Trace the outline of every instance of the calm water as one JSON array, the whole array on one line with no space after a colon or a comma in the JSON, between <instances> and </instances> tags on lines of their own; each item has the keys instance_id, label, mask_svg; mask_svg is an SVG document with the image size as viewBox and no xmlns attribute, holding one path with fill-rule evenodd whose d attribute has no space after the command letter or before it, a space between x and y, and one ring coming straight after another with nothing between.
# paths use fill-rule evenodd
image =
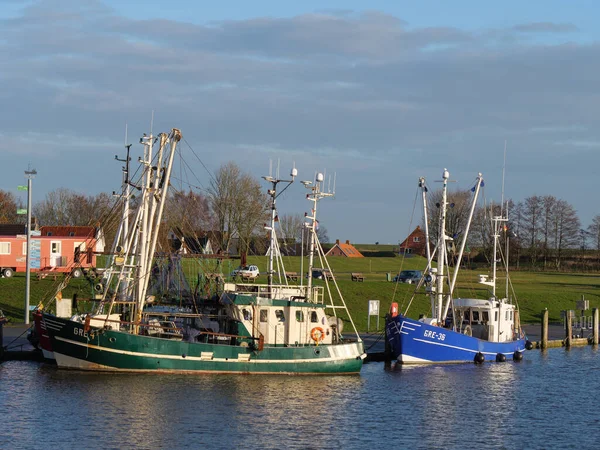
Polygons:
<instances>
[{"instance_id":1,"label":"calm water","mask_svg":"<svg viewBox=\"0 0 600 450\"><path fill-rule=\"evenodd\" d=\"M0 448L214 448L218 449L265 448L341 448L346 449L401 448L599 448L600 353L589 346L570 350L552 349L545 353L535 350L526 353L524 362L499 364L408 367L386 369L383 363L368 363L360 376L302 377L274 376L192 376L93 374L57 370L51 366L25 362L10 362L0 365L0 403L3 407Z\"/></svg>"}]
</instances>

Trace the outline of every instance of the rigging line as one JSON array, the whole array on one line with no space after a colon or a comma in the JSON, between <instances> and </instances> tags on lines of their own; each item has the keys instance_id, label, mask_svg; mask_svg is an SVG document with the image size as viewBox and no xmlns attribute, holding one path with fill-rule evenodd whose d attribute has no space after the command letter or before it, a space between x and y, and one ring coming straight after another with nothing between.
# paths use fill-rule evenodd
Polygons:
<instances>
[{"instance_id":1,"label":"rigging line","mask_svg":"<svg viewBox=\"0 0 600 450\"><path fill-rule=\"evenodd\" d=\"M409 228L407 236L408 237L412 231L412 225L414 218L416 207L417 199L419 192L419 187L416 188L415 194L415 198L413 203L413 207L411 215L411 218L409 222ZM401 259L400 266L398 274L401 272L406 258L406 251L403 253L401 248L398 249L402 254ZM392 297L392 303L395 300L397 292L399 281L396 281ZM403 306L407 298L407 294L406 293L401 306ZM412 303L412 298L411 301Z\"/></svg>"},{"instance_id":2,"label":"rigging line","mask_svg":"<svg viewBox=\"0 0 600 450\"><path fill-rule=\"evenodd\" d=\"M187 141L185 138L181 138L188 146L192 152L192 153L198 160L204 168L208 174L212 181L216 183L216 180L211 172L200 158L196 153L192 147Z\"/></svg>"}]
</instances>

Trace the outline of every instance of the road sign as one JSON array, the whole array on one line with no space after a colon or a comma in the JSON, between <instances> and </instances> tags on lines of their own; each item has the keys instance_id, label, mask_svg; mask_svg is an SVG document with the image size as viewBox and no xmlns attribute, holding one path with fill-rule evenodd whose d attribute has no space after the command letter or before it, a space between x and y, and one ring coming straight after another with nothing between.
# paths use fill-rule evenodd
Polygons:
<instances>
[{"instance_id":1,"label":"road sign","mask_svg":"<svg viewBox=\"0 0 600 450\"><path fill-rule=\"evenodd\" d=\"M17 209L17 215L27 215L27 209Z\"/></svg>"},{"instance_id":2,"label":"road sign","mask_svg":"<svg viewBox=\"0 0 600 450\"><path fill-rule=\"evenodd\" d=\"M377 316L377 330L379 330L379 321L380 301L378 300L369 300L368 314L368 318L367 331L370 331L370 317L373 315Z\"/></svg>"}]
</instances>

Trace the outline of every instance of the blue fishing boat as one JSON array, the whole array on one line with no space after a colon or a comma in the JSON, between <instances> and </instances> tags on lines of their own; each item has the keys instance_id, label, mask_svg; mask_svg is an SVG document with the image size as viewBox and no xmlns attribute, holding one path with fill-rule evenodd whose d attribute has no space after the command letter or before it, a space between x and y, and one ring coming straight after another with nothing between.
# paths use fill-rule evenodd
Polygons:
<instances>
[{"instance_id":1,"label":"blue fishing boat","mask_svg":"<svg viewBox=\"0 0 600 450\"><path fill-rule=\"evenodd\" d=\"M447 190L449 172L444 170L442 180L442 199L439 205L439 224L437 244L432 252L430 248L425 179L421 178L419 183L423 196L427 258L428 262L422 278L417 284L415 295L425 290L431 301L431 317L423 316L417 320L407 317L408 311L399 312L397 303L393 303L386 324L387 339L393 356L401 363L408 364L503 361L509 358L521 360L525 349L530 345L521 328L517 305L508 295L501 297L496 293L497 263L500 253L499 242L502 233L507 230L506 224L508 220L501 211L491 218L493 245L491 276L479 275L479 283L488 286L491 292L488 299L466 298L453 298L458 272L458 267L451 273L449 269L449 245L454 245L454 238L449 236L446 229L447 209L449 205ZM473 196L469 216L456 261L461 261L479 193L484 181L480 173L472 190ZM435 257L438 267L431 267Z\"/></svg>"}]
</instances>

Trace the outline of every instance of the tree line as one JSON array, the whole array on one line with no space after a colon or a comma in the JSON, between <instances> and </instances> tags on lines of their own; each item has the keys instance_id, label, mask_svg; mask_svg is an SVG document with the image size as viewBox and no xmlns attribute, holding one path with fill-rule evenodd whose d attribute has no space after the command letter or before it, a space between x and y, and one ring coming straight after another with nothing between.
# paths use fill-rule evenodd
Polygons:
<instances>
[{"instance_id":1,"label":"tree line","mask_svg":"<svg viewBox=\"0 0 600 450\"><path fill-rule=\"evenodd\" d=\"M190 189L177 189L173 184L169 191L170 200L166 203L159 240L162 251L169 251L167 235L170 230L175 230L182 235L200 238L210 235L213 241L213 250L225 253L230 253L233 240L237 239L239 252L263 254L268 248L266 225L270 219L269 198L259 179L245 172L235 162L228 162L221 166L213 176L207 189L203 192ZM112 242L122 215L122 208L118 198L120 194L101 193L94 195L84 195L65 188L60 188L46 194L44 199L33 204L32 215L38 224L46 226L101 226L108 244ZM304 216L301 214L278 217L280 245L285 246L302 241ZM10 192L0 190L0 223L26 224L26 215L17 215L17 209L24 208L22 201ZM134 188L130 203L133 212L137 203L136 191ZM319 234L324 243L327 238L325 227L320 227Z\"/></svg>"},{"instance_id":2,"label":"tree line","mask_svg":"<svg viewBox=\"0 0 600 450\"><path fill-rule=\"evenodd\" d=\"M533 195L519 202L508 200L504 205L492 204L476 206L467 243L469 252L473 255L473 249L480 259L489 261L492 246L491 229L491 217L504 214L508 216L508 221L501 234L501 247L511 263L518 267L523 265L533 268L562 270L574 265L579 269L600 266L600 215L596 215L588 227L583 228L575 208L568 202L551 195ZM447 216L447 233L458 241L465 232L472 196L471 190L462 190L449 194ZM441 200L441 191L435 191L428 200L429 218L429 229L433 241L437 240L439 217L438 213Z\"/></svg>"}]
</instances>

